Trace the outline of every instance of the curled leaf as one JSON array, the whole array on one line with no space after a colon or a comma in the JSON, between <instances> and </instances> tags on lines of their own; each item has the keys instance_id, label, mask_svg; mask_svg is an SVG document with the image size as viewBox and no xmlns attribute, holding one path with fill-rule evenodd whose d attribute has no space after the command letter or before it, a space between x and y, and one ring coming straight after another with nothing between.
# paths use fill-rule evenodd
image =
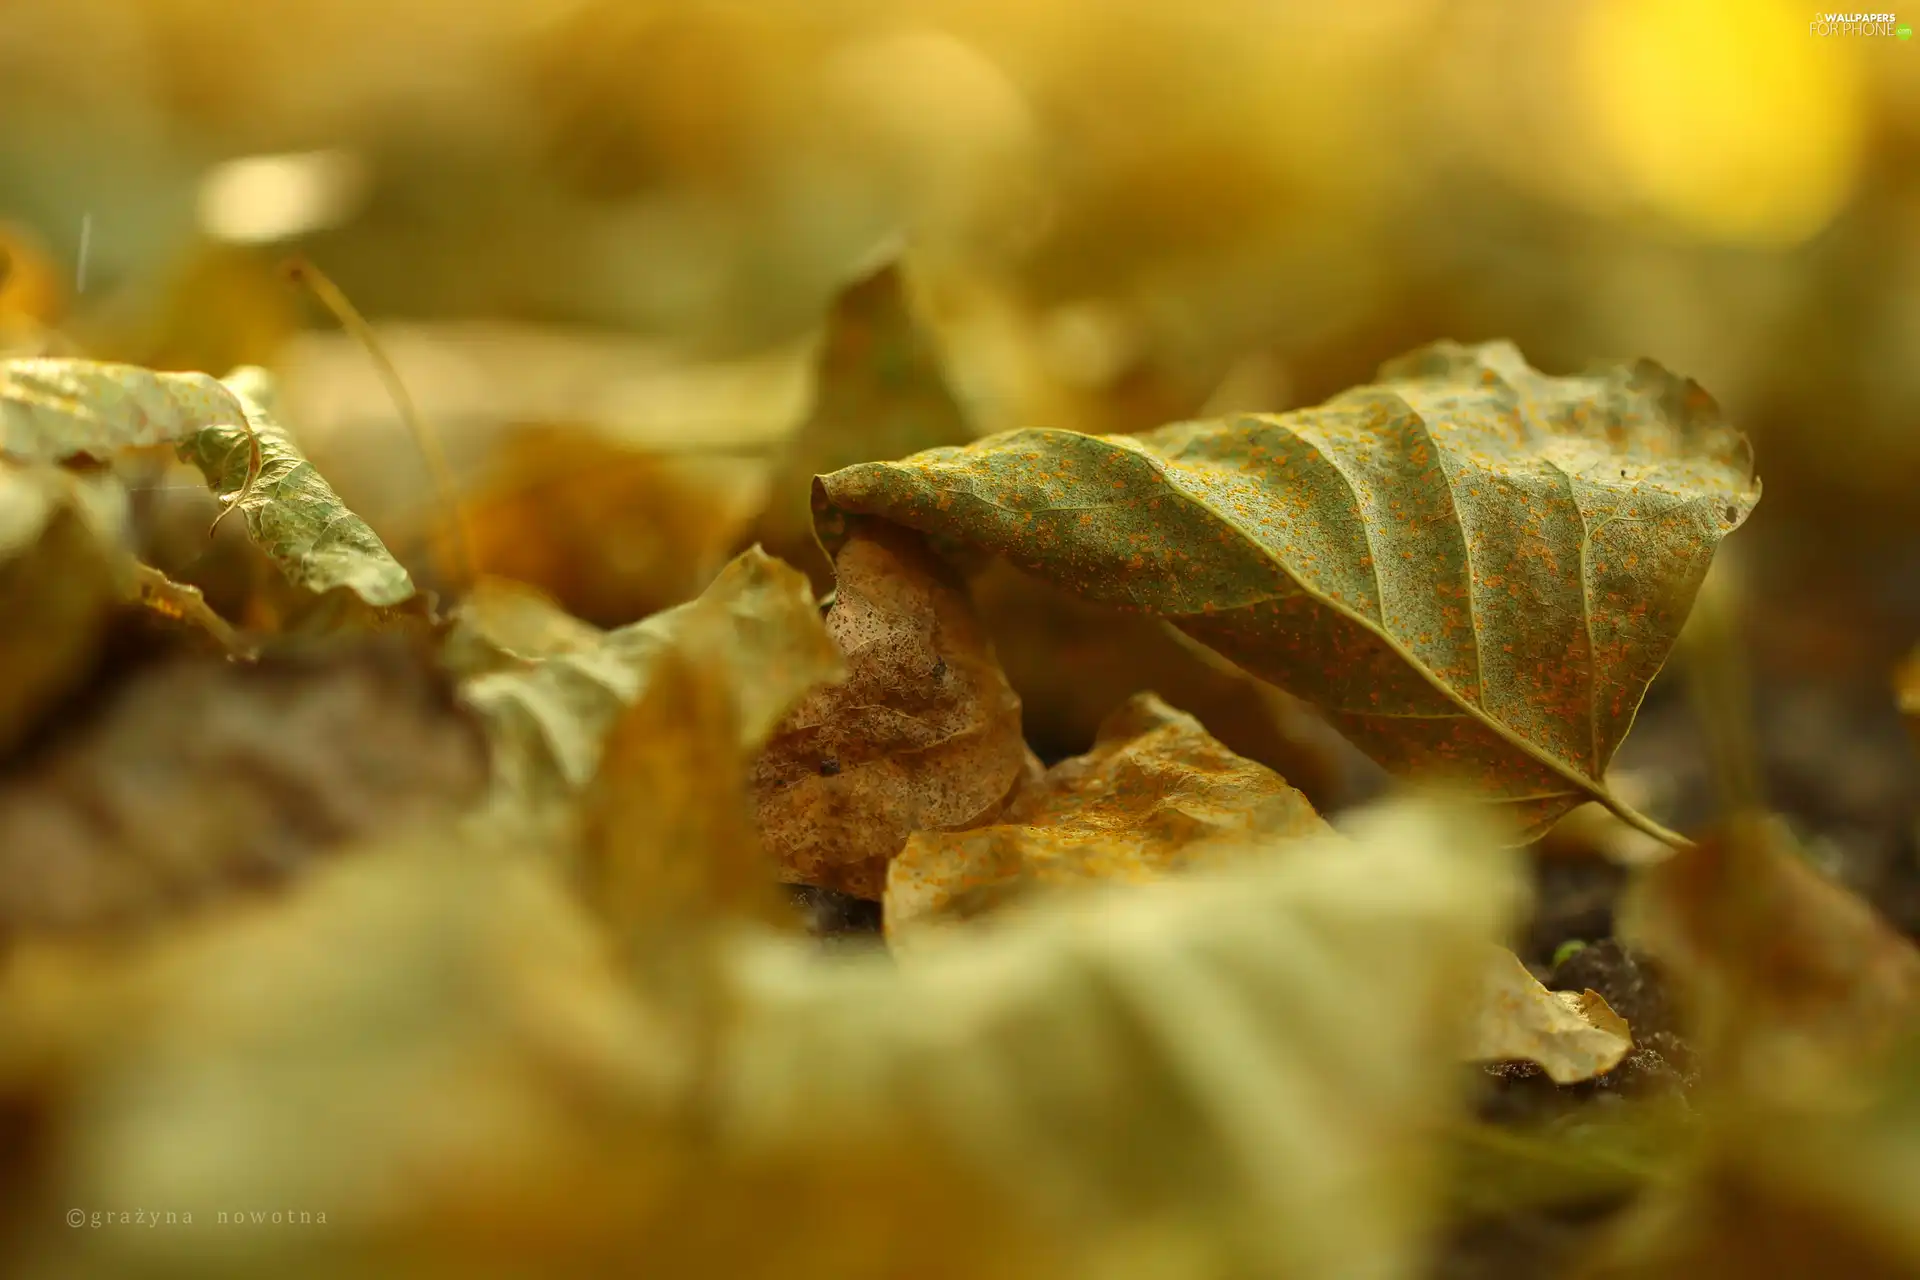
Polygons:
<instances>
[{"instance_id":1,"label":"curled leaf","mask_svg":"<svg viewBox=\"0 0 1920 1280\"><path fill-rule=\"evenodd\" d=\"M237 391L209 375L196 372L163 373L131 365L73 359L10 359L0 364L0 451L30 461L55 462L81 455L103 460L123 450L170 444L183 447L200 433L223 425L246 438L245 467L221 516L237 507L241 498L249 495L262 469L262 444Z\"/></svg>"},{"instance_id":2,"label":"curled leaf","mask_svg":"<svg viewBox=\"0 0 1920 1280\"><path fill-rule=\"evenodd\" d=\"M144 564L136 564L134 598L140 606L154 615L192 628L212 642L218 650L230 656L251 658L255 653L255 647L208 605L202 592L196 587L176 582L160 571Z\"/></svg>"},{"instance_id":3,"label":"curled leaf","mask_svg":"<svg viewBox=\"0 0 1920 1280\"><path fill-rule=\"evenodd\" d=\"M250 536L291 582L319 596L342 588L376 610L402 604L416 595L411 578L368 525L346 507L295 444L288 432L270 417L270 385L263 371L242 369L225 382L245 412L242 423L211 423L179 443L179 456L198 467L215 493L237 492L231 507L241 513ZM257 470L250 465L248 449L261 451Z\"/></svg>"},{"instance_id":4,"label":"curled leaf","mask_svg":"<svg viewBox=\"0 0 1920 1280\"><path fill-rule=\"evenodd\" d=\"M755 750L805 691L843 671L842 659L822 628L818 609L805 576L754 548L733 560L698 599L605 634L589 646L580 632L562 648L530 660L516 660L463 681L461 698L480 715L492 742L496 786L502 793L537 804L576 797L596 773L605 739L622 712L646 686L653 663L668 649L689 653L696 662L717 664L736 691L741 749ZM699 622L709 616L718 631Z\"/></svg>"},{"instance_id":5,"label":"curled leaf","mask_svg":"<svg viewBox=\"0 0 1920 1280\"><path fill-rule=\"evenodd\" d=\"M963 832L917 832L888 867L884 916L889 936L933 922L964 919L1031 889L1112 880L1145 883L1186 868L1223 861L1274 841L1324 834L1330 830L1301 794L1268 768L1235 755L1210 736L1197 721L1150 694L1139 694L1106 720L1091 753L1057 764L1035 783L1022 789L994 824Z\"/></svg>"},{"instance_id":6,"label":"curled leaf","mask_svg":"<svg viewBox=\"0 0 1920 1280\"><path fill-rule=\"evenodd\" d=\"M1020 729L1020 700L1007 683L958 577L914 535L896 527L879 526L851 537L836 551L836 600L826 620L827 631L847 657L848 679L813 693L783 721L755 765L753 780L762 834L788 879L872 899L882 897L888 863L915 831L957 831L995 818L1026 770L1027 750Z\"/></svg>"},{"instance_id":7,"label":"curled leaf","mask_svg":"<svg viewBox=\"0 0 1920 1280\"><path fill-rule=\"evenodd\" d=\"M0 361L0 452L30 460L57 461L79 456L106 458L124 450L172 444L182 460L195 464L216 494L229 495L221 514L240 511L249 535L292 583L318 596L342 587L375 609L398 605L415 595L410 577L365 523L347 509L271 415L272 384L263 370L241 368L224 381L199 373L158 373L135 366L81 360L37 359Z\"/></svg>"},{"instance_id":8,"label":"curled leaf","mask_svg":"<svg viewBox=\"0 0 1920 1280\"><path fill-rule=\"evenodd\" d=\"M1602 779L1651 679L1665 661L1720 538L1742 523L1760 495L1746 441L1723 424L1706 394L1648 362L1586 378L1550 378L1531 369L1509 343L1473 347L1440 344L1388 364L1379 384L1357 388L1311 410L1172 425L1137 437L1091 437L1063 431L1019 431L893 463L871 463L823 477L816 487L816 524L830 549L847 537L847 515L875 516L1005 557L1018 567L1088 598L1159 615L1246 669L1319 706L1341 731L1394 773L1445 776L1504 806L1524 835L1538 832L1582 800L1595 799L1650 827L1608 791Z\"/></svg>"},{"instance_id":9,"label":"curled leaf","mask_svg":"<svg viewBox=\"0 0 1920 1280\"><path fill-rule=\"evenodd\" d=\"M1513 953L1497 947L1490 953L1469 1059L1486 1062L1525 1061L1539 1064L1556 1084L1570 1084L1592 1079L1614 1069L1625 1057L1634 1044L1628 1025L1596 991L1556 992L1544 988Z\"/></svg>"}]
</instances>

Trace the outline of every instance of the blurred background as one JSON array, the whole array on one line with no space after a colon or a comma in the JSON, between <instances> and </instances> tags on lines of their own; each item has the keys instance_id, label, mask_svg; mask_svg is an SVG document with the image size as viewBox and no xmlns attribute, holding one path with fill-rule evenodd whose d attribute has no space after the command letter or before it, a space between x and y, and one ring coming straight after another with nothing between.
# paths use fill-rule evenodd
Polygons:
<instances>
[{"instance_id":1,"label":"blurred background","mask_svg":"<svg viewBox=\"0 0 1920 1280\"><path fill-rule=\"evenodd\" d=\"M775 462L819 397L823 325L843 290L896 262L972 432L1033 425L1133 431L1208 411L1299 408L1369 378L1381 361L1428 340L1510 338L1543 370L1648 355L1703 384L1755 440L1766 500L1726 554L1746 588L1760 733L1780 805L1835 841L1837 865L1919 929L1913 765L1888 693L1891 665L1920 632L1920 41L1818 32L1808 6L1771 0L539 0L11 0L0 7L0 212L9 264L0 313L11 350L67 349L174 369L266 364L282 376L282 413L346 499L423 573L436 512L428 473L364 350L275 270L293 252L325 270L374 322L422 413L445 438L487 571L533 583L593 622L615 625L687 597L811 472ZM1681 822L1709 799L1681 701L1658 689L1621 761L1657 780L1653 808ZM1051 670L1008 656L1053 754L1083 746L1097 712L1047 690Z\"/></svg>"}]
</instances>

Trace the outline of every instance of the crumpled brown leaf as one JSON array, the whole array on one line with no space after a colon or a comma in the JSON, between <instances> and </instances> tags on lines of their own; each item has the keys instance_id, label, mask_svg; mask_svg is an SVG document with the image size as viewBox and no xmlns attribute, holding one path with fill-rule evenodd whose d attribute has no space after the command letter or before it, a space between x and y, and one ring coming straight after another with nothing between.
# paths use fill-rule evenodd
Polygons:
<instances>
[{"instance_id":1,"label":"crumpled brown leaf","mask_svg":"<svg viewBox=\"0 0 1920 1280\"><path fill-rule=\"evenodd\" d=\"M0 934L134 925L243 888L279 884L342 844L458 810L479 797L486 780L485 743L427 659L401 641L380 640L270 657L253 666L202 658L173 659L135 671L90 709L80 710L0 780Z\"/></svg>"},{"instance_id":2,"label":"crumpled brown leaf","mask_svg":"<svg viewBox=\"0 0 1920 1280\"><path fill-rule=\"evenodd\" d=\"M127 544L127 496L112 476L80 476L48 466L20 467L0 461L0 602L0 736L0 756L11 750L47 710L72 691L91 670L109 617L132 586L132 559Z\"/></svg>"},{"instance_id":3,"label":"crumpled brown leaf","mask_svg":"<svg viewBox=\"0 0 1920 1280\"><path fill-rule=\"evenodd\" d=\"M958 576L909 531L878 525L851 536L834 557L838 586L826 629L847 657L848 680L814 693L784 720L753 767L753 783L762 835L787 879L877 900L883 895L887 864L915 831L958 831L994 820L1025 772L1028 754L1021 732L1019 700L1000 669Z\"/></svg>"},{"instance_id":4,"label":"crumpled brown leaf","mask_svg":"<svg viewBox=\"0 0 1920 1280\"><path fill-rule=\"evenodd\" d=\"M1596 991L1556 992L1543 987L1512 952L1497 947L1487 958L1486 976L1469 1059L1482 1062L1528 1061L1540 1065L1557 1085L1590 1080L1615 1068L1634 1045L1628 1025Z\"/></svg>"},{"instance_id":5,"label":"crumpled brown leaf","mask_svg":"<svg viewBox=\"0 0 1920 1280\"><path fill-rule=\"evenodd\" d=\"M1226 862L1284 841L1331 832L1303 795L1274 772L1227 750L1194 719L1150 694L1139 694L1107 718L1090 753L1060 763L1019 792L994 824L965 831L915 833L887 870L884 923L890 940L931 924L963 920L1032 891L1102 881L1149 882L1182 870Z\"/></svg>"}]
</instances>

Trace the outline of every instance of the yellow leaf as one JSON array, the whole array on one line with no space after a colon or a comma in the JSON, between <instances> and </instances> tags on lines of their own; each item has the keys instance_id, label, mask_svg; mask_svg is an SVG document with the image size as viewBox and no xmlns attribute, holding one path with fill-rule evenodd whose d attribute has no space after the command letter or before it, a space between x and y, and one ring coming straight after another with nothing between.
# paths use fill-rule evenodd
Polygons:
<instances>
[{"instance_id":1,"label":"yellow leaf","mask_svg":"<svg viewBox=\"0 0 1920 1280\"><path fill-rule=\"evenodd\" d=\"M1622 1061L1633 1045L1628 1025L1597 992L1553 992L1540 985L1514 953L1498 948L1490 955L1469 1059L1486 1062L1527 1061L1540 1065L1557 1084L1573 1084L1607 1073Z\"/></svg>"},{"instance_id":2,"label":"yellow leaf","mask_svg":"<svg viewBox=\"0 0 1920 1280\"><path fill-rule=\"evenodd\" d=\"M496 790L504 796L538 805L575 798L597 770L603 743L625 707L646 689L653 665L668 651L691 653L695 633L714 649L697 657L722 664L738 698L741 749L755 749L804 692L844 671L842 660L823 628L805 576L754 548L732 561L698 599L599 636L593 644L578 628L563 647L527 660L494 649L498 664L487 656L484 638L461 687L461 698L478 713L492 740ZM710 616L720 622L719 641L701 620Z\"/></svg>"},{"instance_id":3,"label":"yellow leaf","mask_svg":"<svg viewBox=\"0 0 1920 1280\"><path fill-rule=\"evenodd\" d=\"M19 467L0 461L0 598L6 605L0 612L0 752L10 751L42 717L90 673L112 611L132 585L133 562L128 539L126 494L112 477L80 477L49 467Z\"/></svg>"},{"instance_id":4,"label":"yellow leaf","mask_svg":"<svg viewBox=\"0 0 1920 1280\"><path fill-rule=\"evenodd\" d=\"M1181 870L1266 850L1272 843L1330 831L1302 795L1269 769L1226 751L1195 719L1169 707L1155 695L1141 693L1107 719L1091 753L1058 764L1036 783L1021 790L995 824L963 832L917 832L890 865L886 881L885 920L889 940L930 924L962 920L1036 888L1052 888L1109 880L1148 882Z\"/></svg>"},{"instance_id":5,"label":"yellow leaf","mask_svg":"<svg viewBox=\"0 0 1920 1280\"><path fill-rule=\"evenodd\" d=\"M583 797L581 847L583 880L588 897L623 940L657 940L687 933L728 917L778 922L792 915L781 911L773 867L760 847L747 795L747 760L732 672L724 658L728 641L715 614L703 613L691 618L677 645L662 650L649 669L645 686L616 722L607 739L594 780Z\"/></svg>"}]
</instances>

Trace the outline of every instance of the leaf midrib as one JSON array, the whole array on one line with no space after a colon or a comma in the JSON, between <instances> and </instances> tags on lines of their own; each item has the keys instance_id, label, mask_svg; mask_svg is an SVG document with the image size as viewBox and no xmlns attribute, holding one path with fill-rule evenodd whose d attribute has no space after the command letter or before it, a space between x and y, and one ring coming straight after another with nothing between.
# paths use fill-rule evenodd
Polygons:
<instances>
[{"instance_id":1,"label":"leaf midrib","mask_svg":"<svg viewBox=\"0 0 1920 1280\"><path fill-rule=\"evenodd\" d=\"M1568 763L1542 749L1484 710L1468 702L1391 634L1347 606L1317 590L1291 569L1283 559L1268 551L1253 534L1228 515L1212 507L1174 482L1167 462L1134 439L1090 437L1142 458L1176 497L1200 509L1231 530L1263 559L1274 565L1310 599L1366 630L1387 645L1388 649L1470 719L1486 727L1519 752L1576 785L1582 793L1611 802L1613 798L1601 781L1583 776ZM1062 436L1082 434L1054 429Z\"/></svg>"}]
</instances>

